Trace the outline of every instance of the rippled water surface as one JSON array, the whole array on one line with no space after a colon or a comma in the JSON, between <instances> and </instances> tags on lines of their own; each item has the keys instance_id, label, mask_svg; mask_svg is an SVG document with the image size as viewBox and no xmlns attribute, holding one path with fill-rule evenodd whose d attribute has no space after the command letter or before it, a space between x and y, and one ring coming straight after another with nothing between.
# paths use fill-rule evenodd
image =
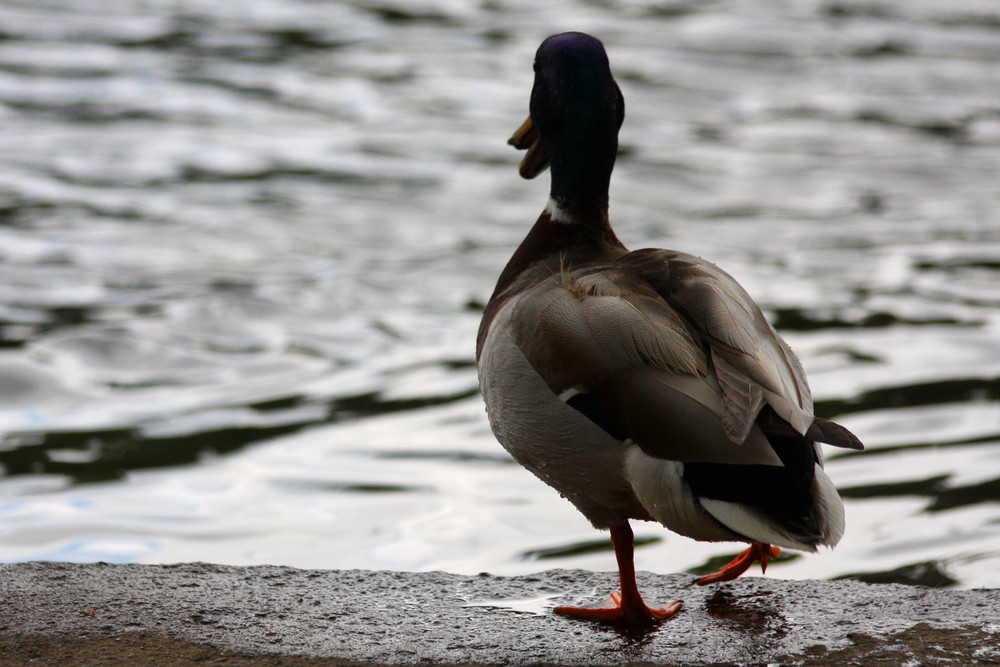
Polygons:
<instances>
[{"instance_id":1,"label":"rippled water surface","mask_svg":"<svg viewBox=\"0 0 1000 667\"><path fill-rule=\"evenodd\" d=\"M827 468L846 498L849 531L837 551L776 562L770 572L781 577L842 577L961 586L1000 586L1000 10L993 0L676 2L366 1L12 0L0 11L0 560L273 563L307 567L522 573L552 567L614 568L608 544L571 506L511 461L489 433L477 388L473 345L480 312L503 265L546 201L546 182L522 182L506 139L526 116L533 52L542 37L570 28L593 32L604 40L626 99L627 114L612 192L612 216L626 245L684 249L722 264L754 295L805 362L821 416L837 418L867 442L867 453L830 451ZM637 566L659 572L699 570L734 552L738 545L699 544L645 523L638 526Z\"/></svg>"}]
</instances>

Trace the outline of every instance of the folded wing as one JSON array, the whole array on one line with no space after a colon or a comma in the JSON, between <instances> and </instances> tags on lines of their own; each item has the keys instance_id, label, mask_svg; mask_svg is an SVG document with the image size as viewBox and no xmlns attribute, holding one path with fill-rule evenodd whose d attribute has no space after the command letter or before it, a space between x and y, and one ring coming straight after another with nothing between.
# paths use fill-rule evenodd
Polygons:
<instances>
[{"instance_id":1,"label":"folded wing","mask_svg":"<svg viewBox=\"0 0 1000 667\"><path fill-rule=\"evenodd\" d=\"M683 462L782 465L782 458L769 441L769 435L798 435L796 439L860 449L860 442L842 426L813 417L811 396L800 363L743 289L727 274L714 265L691 255L665 250L641 250L627 254L605 266L556 274L540 287L545 297L521 300L514 317L517 345L554 393L620 439L629 438L651 456Z\"/></svg>"}]
</instances>

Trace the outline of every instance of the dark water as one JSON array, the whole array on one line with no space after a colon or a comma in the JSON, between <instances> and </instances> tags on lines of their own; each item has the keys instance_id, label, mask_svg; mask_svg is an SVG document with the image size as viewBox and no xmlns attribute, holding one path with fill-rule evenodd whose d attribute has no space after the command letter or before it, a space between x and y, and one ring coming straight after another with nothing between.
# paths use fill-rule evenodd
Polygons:
<instances>
[{"instance_id":1,"label":"dark water","mask_svg":"<svg viewBox=\"0 0 1000 667\"><path fill-rule=\"evenodd\" d=\"M605 41L628 104L611 213L626 244L684 249L722 264L756 297L804 360L822 416L836 417L869 444L865 454L830 452L828 469L847 500L848 534L837 551L774 563L780 577L842 577L961 586L1000 586L1000 7L991 1L847 2L481 2L227 2L23 0L0 9L0 559L224 563L517 573L552 567L613 568L607 544L569 505L510 461L490 435L476 387L473 347L479 314L498 273L546 200L546 183L520 181L507 138L526 115L533 51L547 34L568 29L590 30ZM638 567L661 572L695 570L733 552L735 545L696 544L649 523L639 527Z\"/></svg>"}]
</instances>

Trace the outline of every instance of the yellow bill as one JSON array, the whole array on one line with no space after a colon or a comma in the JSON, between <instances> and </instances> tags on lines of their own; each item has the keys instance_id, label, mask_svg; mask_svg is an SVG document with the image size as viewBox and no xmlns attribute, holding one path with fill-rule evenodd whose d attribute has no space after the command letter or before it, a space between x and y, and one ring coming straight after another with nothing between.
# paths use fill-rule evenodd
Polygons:
<instances>
[{"instance_id":1,"label":"yellow bill","mask_svg":"<svg viewBox=\"0 0 1000 667\"><path fill-rule=\"evenodd\" d=\"M535 177L549 166L549 155L546 143L529 116L508 140L509 144L520 150L528 149L520 164L519 173L524 179L531 179Z\"/></svg>"}]
</instances>

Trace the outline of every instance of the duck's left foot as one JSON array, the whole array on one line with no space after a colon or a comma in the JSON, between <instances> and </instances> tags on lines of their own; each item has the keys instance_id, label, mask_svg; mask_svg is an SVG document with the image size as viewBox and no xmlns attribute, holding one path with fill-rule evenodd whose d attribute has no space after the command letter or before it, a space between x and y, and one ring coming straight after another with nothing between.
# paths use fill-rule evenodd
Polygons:
<instances>
[{"instance_id":1,"label":"duck's left foot","mask_svg":"<svg viewBox=\"0 0 1000 667\"><path fill-rule=\"evenodd\" d=\"M753 543L732 561L714 573L696 579L694 583L700 585L705 585L714 583L734 580L745 572L755 562L760 561L762 572L766 572L766 567L769 559L779 556L781 552L780 548L764 543Z\"/></svg>"},{"instance_id":2,"label":"duck's left foot","mask_svg":"<svg viewBox=\"0 0 1000 667\"><path fill-rule=\"evenodd\" d=\"M614 623L625 623L631 626L647 625L651 623L668 619L675 615L682 606L682 602L678 601L670 603L666 608L649 608L639 599L629 604L622 604L622 594L616 592L611 594L610 599L614 606L597 608L560 606L553 609L555 613L567 616Z\"/></svg>"}]
</instances>

